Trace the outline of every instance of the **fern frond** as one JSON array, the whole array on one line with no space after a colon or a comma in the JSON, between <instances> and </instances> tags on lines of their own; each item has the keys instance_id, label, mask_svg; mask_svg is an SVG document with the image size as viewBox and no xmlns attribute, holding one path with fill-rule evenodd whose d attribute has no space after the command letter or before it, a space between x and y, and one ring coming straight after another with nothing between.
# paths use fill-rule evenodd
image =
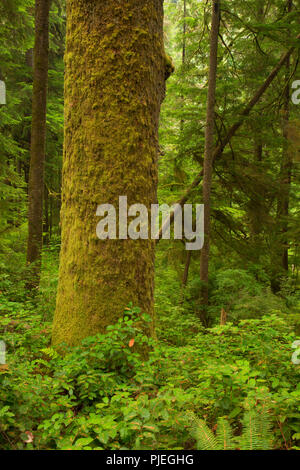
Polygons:
<instances>
[{"instance_id":1,"label":"fern frond","mask_svg":"<svg viewBox=\"0 0 300 470\"><path fill-rule=\"evenodd\" d=\"M234 450L236 447L235 439L234 438L232 429L228 421L224 418L219 418L217 424L217 428L216 437L217 445L219 450Z\"/></svg>"},{"instance_id":2,"label":"fern frond","mask_svg":"<svg viewBox=\"0 0 300 470\"><path fill-rule=\"evenodd\" d=\"M274 440L272 432L272 421L269 410L264 406L263 406L258 414L257 418L258 420L258 429L260 438L261 450L271 450L273 446L273 440Z\"/></svg>"},{"instance_id":3,"label":"fern frond","mask_svg":"<svg viewBox=\"0 0 300 470\"><path fill-rule=\"evenodd\" d=\"M243 432L239 439L240 445L241 450L257 450L261 449L260 444L259 426L258 421L258 416L256 412L251 411L247 411L244 416L243 421Z\"/></svg>"},{"instance_id":4,"label":"fern frond","mask_svg":"<svg viewBox=\"0 0 300 470\"><path fill-rule=\"evenodd\" d=\"M197 450L232 450L236 449L247 450L268 450L272 449L273 440L272 431L272 423L269 411L264 405L259 411L257 408L246 411L242 422L243 426L243 431L241 436L235 437L229 421L224 418L219 418L217 424L217 430L216 435L210 430L205 421L198 418L192 413L188 414L189 423L192 437L196 440L197 446Z\"/></svg>"},{"instance_id":5,"label":"fern frond","mask_svg":"<svg viewBox=\"0 0 300 470\"><path fill-rule=\"evenodd\" d=\"M242 450L268 450L272 449L272 440L271 425L271 418L268 411L264 406L260 411L257 410L249 411L244 415L243 424L243 432L240 438L240 443Z\"/></svg>"},{"instance_id":6,"label":"fern frond","mask_svg":"<svg viewBox=\"0 0 300 470\"><path fill-rule=\"evenodd\" d=\"M47 356L51 359L56 359L60 356L59 355L53 348L49 347L41 349L41 352Z\"/></svg>"},{"instance_id":7,"label":"fern frond","mask_svg":"<svg viewBox=\"0 0 300 470\"><path fill-rule=\"evenodd\" d=\"M206 424L204 420L198 419L194 414L191 418L191 433L192 437L196 440L197 446L197 450L218 450L218 447L216 439L213 433Z\"/></svg>"}]
</instances>

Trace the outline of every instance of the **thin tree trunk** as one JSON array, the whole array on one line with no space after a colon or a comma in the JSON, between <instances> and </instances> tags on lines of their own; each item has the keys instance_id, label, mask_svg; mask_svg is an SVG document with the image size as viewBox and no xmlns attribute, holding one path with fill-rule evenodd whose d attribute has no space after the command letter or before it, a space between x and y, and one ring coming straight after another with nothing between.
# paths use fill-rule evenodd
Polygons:
<instances>
[{"instance_id":1,"label":"thin tree trunk","mask_svg":"<svg viewBox=\"0 0 300 470\"><path fill-rule=\"evenodd\" d=\"M183 303L185 299L185 290L187 285L189 273L190 265L191 261L192 251L190 250L186 252L186 261L182 279L181 288L181 292L180 297L179 304L183 304Z\"/></svg>"},{"instance_id":2,"label":"thin tree trunk","mask_svg":"<svg viewBox=\"0 0 300 470\"><path fill-rule=\"evenodd\" d=\"M276 225L279 229L278 237L279 241L275 240L274 246L275 256L271 261L274 270L271 281L271 286L273 293L279 292L283 274L288 272L289 267L288 258L288 240L286 236L288 229L289 205L290 190L292 175L292 158L289 146L289 137L290 103L290 57L288 57L286 61L286 86L284 98L283 113L283 136L284 140L280 173L279 190L277 205L277 220ZM287 10L289 14L292 10L293 6L293 0L287 0Z\"/></svg>"},{"instance_id":3,"label":"thin tree trunk","mask_svg":"<svg viewBox=\"0 0 300 470\"><path fill-rule=\"evenodd\" d=\"M183 35L182 54L182 63L183 67L185 65L186 53L186 25L187 9L187 5L186 1L188 0L184 0L183 5Z\"/></svg>"},{"instance_id":4,"label":"thin tree trunk","mask_svg":"<svg viewBox=\"0 0 300 470\"><path fill-rule=\"evenodd\" d=\"M204 243L200 257L200 272L201 290L200 294L201 306L200 316L203 323L207 326L208 318L207 310L208 302L208 288L209 266L210 242L210 229L211 207L211 191L214 154L213 155L214 143L214 129L215 103L217 72L217 67L218 39L220 20L220 0L212 0L212 20L210 40L210 52L209 69L208 88L205 137L204 163L203 166L203 193L204 215Z\"/></svg>"},{"instance_id":5,"label":"thin tree trunk","mask_svg":"<svg viewBox=\"0 0 300 470\"><path fill-rule=\"evenodd\" d=\"M221 310L220 321L220 325L224 326L225 324L226 326L227 318L227 313L222 306Z\"/></svg>"},{"instance_id":6,"label":"thin tree trunk","mask_svg":"<svg viewBox=\"0 0 300 470\"><path fill-rule=\"evenodd\" d=\"M160 107L165 91L165 67L167 63L163 45L163 0L127 0L127 2L67 0L67 32L65 98L65 132L61 215L62 241L57 302L54 320L52 342L57 347L63 342L72 345L78 344L82 338L105 331L107 326L116 322L122 315L129 302L153 316L154 270L155 244L153 240L138 240L126 239L98 240L95 229L100 219L96 217L97 205L112 204L118 213L119 196L127 196L129 205L140 202L148 208L157 201L158 126Z\"/></svg>"},{"instance_id":7,"label":"thin tree trunk","mask_svg":"<svg viewBox=\"0 0 300 470\"><path fill-rule=\"evenodd\" d=\"M249 201L247 205L248 216L249 220L249 227L251 234L258 250L255 255L257 260L260 244L260 235L262 231L263 227L262 221L265 216L264 207L262 202L263 194L252 194ZM259 165L262 161L263 151L262 139L262 135L259 129L255 129L256 134L254 140L254 164L257 163L258 164L258 171L260 171L260 167Z\"/></svg>"},{"instance_id":8,"label":"thin tree trunk","mask_svg":"<svg viewBox=\"0 0 300 470\"><path fill-rule=\"evenodd\" d=\"M32 106L32 117L31 140L28 197L29 202L28 219L27 263L32 265L30 287L38 287L40 276L42 241L43 233L43 208L44 174L45 148L46 138L46 116L47 94L48 68L49 34L49 12L51 0L36 0L35 11L35 34L34 57L33 93Z\"/></svg>"},{"instance_id":9,"label":"thin tree trunk","mask_svg":"<svg viewBox=\"0 0 300 470\"><path fill-rule=\"evenodd\" d=\"M253 194L253 192L247 205L248 214L250 225L251 236L256 246L255 259L259 259L260 249L260 237L263 227L262 220L265 216L262 202L264 199L262 194ZM257 164L258 171L261 171L260 164L262 162L263 152L263 142L261 125L259 122L254 124L252 130L254 134L254 164ZM261 54L261 51L259 45L259 41L262 35L258 33L257 37L256 50L258 57L258 62L253 72L259 74L263 73L265 66L265 61ZM265 17L264 13L265 9L265 0L260 0L257 11L257 23L264 25L265 23Z\"/></svg>"},{"instance_id":10,"label":"thin tree trunk","mask_svg":"<svg viewBox=\"0 0 300 470\"><path fill-rule=\"evenodd\" d=\"M43 241L45 244L49 243L49 192L46 184L44 184L44 218L43 237Z\"/></svg>"},{"instance_id":11,"label":"thin tree trunk","mask_svg":"<svg viewBox=\"0 0 300 470\"><path fill-rule=\"evenodd\" d=\"M258 90L241 113L240 118L229 130L225 137L214 151L213 156L213 161L214 161L221 156L226 146L235 135L244 122L246 117L248 116L253 108L257 103L274 80L283 66L294 51L295 47L291 47L281 58L278 63L269 75L263 84ZM184 194L176 203L182 206L187 202L194 189L202 182L203 174L203 170L201 170ZM174 221L174 212L171 212L170 217L165 222L165 223L161 228L159 232L159 237L156 241L157 244L161 238L162 234L167 226ZM296 38L300 40L300 33Z\"/></svg>"},{"instance_id":12,"label":"thin tree trunk","mask_svg":"<svg viewBox=\"0 0 300 470\"><path fill-rule=\"evenodd\" d=\"M184 3L183 8L184 6L183 15L183 31L182 54L182 72L184 73L185 64L186 60L186 23L187 9L186 0L184 0ZM184 126L184 120L185 119L181 118L180 125L180 133L182 134ZM181 95L182 109L184 108L184 97L185 96Z\"/></svg>"},{"instance_id":13,"label":"thin tree trunk","mask_svg":"<svg viewBox=\"0 0 300 470\"><path fill-rule=\"evenodd\" d=\"M187 24L186 26L187 7L186 0L184 0L183 7L183 19L182 42L182 51L181 70L182 75L185 73L186 51L186 32ZM174 177L175 181L181 181L181 157L182 153L179 145L179 150L174 162ZM183 94L181 94L180 99L181 112L180 127L179 142L181 142L183 134L184 126L184 120L182 116L184 111L185 98Z\"/></svg>"},{"instance_id":14,"label":"thin tree trunk","mask_svg":"<svg viewBox=\"0 0 300 470\"><path fill-rule=\"evenodd\" d=\"M182 285L184 289L187 285L188 278L190 265L192 252L190 249L188 252L187 250L186 262L184 271L182 281Z\"/></svg>"},{"instance_id":15,"label":"thin tree trunk","mask_svg":"<svg viewBox=\"0 0 300 470\"><path fill-rule=\"evenodd\" d=\"M52 236L53 218L53 197L50 191L49 198L49 240L51 240Z\"/></svg>"}]
</instances>

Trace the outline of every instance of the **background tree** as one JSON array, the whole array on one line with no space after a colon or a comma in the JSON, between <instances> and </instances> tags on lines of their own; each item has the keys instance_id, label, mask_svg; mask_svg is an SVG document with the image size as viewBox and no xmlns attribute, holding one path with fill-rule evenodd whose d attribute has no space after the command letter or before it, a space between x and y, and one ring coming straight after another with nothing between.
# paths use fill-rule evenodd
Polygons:
<instances>
[{"instance_id":1,"label":"background tree","mask_svg":"<svg viewBox=\"0 0 300 470\"><path fill-rule=\"evenodd\" d=\"M51 0L36 0L35 7L35 38L34 51L32 115L30 159L30 164L28 190L29 209L28 212L28 231L27 260L28 264L33 264L31 275L30 285L34 287L38 286L39 282L41 263L41 255L43 236L43 210L44 188L44 168L46 144L46 117L47 95L48 71L49 35L49 13Z\"/></svg>"},{"instance_id":2,"label":"background tree","mask_svg":"<svg viewBox=\"0 0 300 470\"><path fill-rule=\"evenodd\" d=\"M203 193L204 215L204 244L201 253L200 264L201 298L201 317L204 324L207 324L208 318L207 312L208 302L208 285L209 265L210 243L210 229L211 207L211 191L213 172L214 135L215 102L217 75L218 47L218 40L220 20L220 0L214 0L212 3L212 15L210 39L210 48L209 71L208 81L207 102L204 155L203 168Z\"/></svg>"},{"instance_id":3,"label":"background tree","mask_svg":"<svg viewBox=\"0 0 300 470\"><path fill-rule=\"evenodd\" d=\"M277 272L275 271L272 278L272 287L274 292L279 291L284 276L288 275L289 265L289 241L287 235L289 227L289 203L291 187L293 160L292 150L289 140L290 111L291 97L291 58L289 57L286 63L285 86L283 93L282 118L282 133L283 137L282 152L282 157L280 166L279 183L279 188L277 200L277 216L276 220L277 226L277 240L275 240L275 255L276 263L274 263L277 268ZM293 0L288 0L286 7L287 13L291 13L293 8Z\"/></svg>"}]
</instances>

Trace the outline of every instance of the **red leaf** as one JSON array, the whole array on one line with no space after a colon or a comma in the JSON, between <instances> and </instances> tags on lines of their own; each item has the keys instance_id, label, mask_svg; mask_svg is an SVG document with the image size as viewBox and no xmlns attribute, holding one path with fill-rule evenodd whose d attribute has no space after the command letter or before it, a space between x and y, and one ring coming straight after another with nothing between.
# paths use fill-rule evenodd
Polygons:
<instances>
[{"instance_id":1,"label":"red leaf","mask_svg":"<svg viewBox=\"0 0 300 470\"><path fill-rule=\"evenodd\" d=\"M135 340L133 339L132 338L129 342L129 346L130 348L133 347Z\"/></svg>"}]
</instances>

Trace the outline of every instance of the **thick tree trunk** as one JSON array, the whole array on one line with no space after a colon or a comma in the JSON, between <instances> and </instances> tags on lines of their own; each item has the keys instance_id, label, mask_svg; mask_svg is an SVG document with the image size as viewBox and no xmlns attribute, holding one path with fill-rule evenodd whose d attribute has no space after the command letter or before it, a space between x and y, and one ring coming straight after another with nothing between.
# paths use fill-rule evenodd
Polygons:
<instances>
[{"instance_id":1,"label":"thick tree trunk","mask_svg":"<svg viewBox=\"0 0 300 470\"><path fill-rule=\"evenodd\" d=\"M34 57L33 93L32 106L32 117L31 140L29 181L28 192L29 207L28 216L28 227L27 263L32 265L30 287L37 287L39 283L40 273L43 229L43 208L44 174L45 148L46 138L46 115L47 93L48 69L49 31L49 12L51 0L36 0L35 15L35 34Z\"/></svg>"},{"instance_id":2,"label":"thick tree trunk","mask_svg":"<svg viewBox=\"0 0 300 470\"><path fill-rule=\"evenodd\" d=\"M220 19L220 0L212 0L212 19L210 43L209 77L208 84L207 110L206 119L205 146L203 172L203 193L204 215L204 244L201 253L200 263L201 299L201 311L200 315L204 324L207 324L208 317L207 313L208 299L208 283L209 265L210 243L210 228L211 206L211 191L213 167L214 139L215 96L216 92L217 66L218 38Z\"/></svg>"},{"instance_id":3,"label":"thick tree trunk","mask_svg":"<svg viewBox=\"0 0 300 470\"><path fill-rule=\"evenodd\" d=\"M120 317L129 301L153 316L154 264L155 243L151 240L98 240L95 228L100 220L96 216L97 205L111 203L117 210L120 196L128 196L128 206L134 203L143 203L149 210L151 203L156 203L157 178L158 130L160 105L164 95L165 61L163 42L163 0L117 0L113 2L73 0L67 0L67 32L65 98L65 133L61 216L62 240L58 293L53 329L53 344L57 346L63 342L75 346L82 338L104 331L107 325L114 323Z\"/></svg>"}]
</instances>

